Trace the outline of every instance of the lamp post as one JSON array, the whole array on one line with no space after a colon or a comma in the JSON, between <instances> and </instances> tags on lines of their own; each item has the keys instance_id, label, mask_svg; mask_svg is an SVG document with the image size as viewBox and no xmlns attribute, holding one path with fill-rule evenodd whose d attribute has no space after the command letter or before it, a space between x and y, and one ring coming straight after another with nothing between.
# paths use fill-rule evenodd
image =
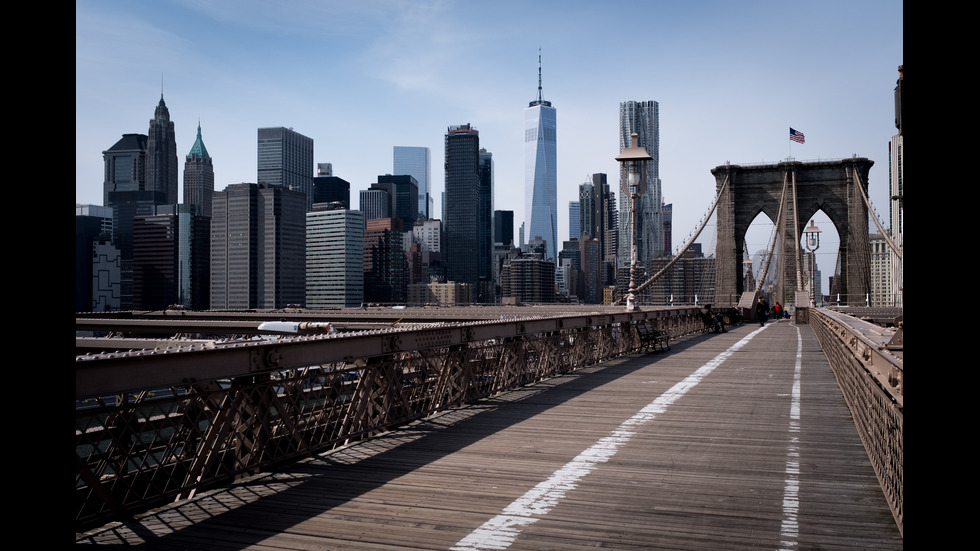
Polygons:
<instances>
[{"instance_id":1,"label":"lamp post","mask_svg":"<svg viewBox=\"0 0 980 551\"><path fill-rule=\"evenodd\" d=\"M812 219L809 225L804 231L806 249L810 252L810 291L809 295L810 301L810 306L815 306L815 252L819 247L820 236L821 230L815 225Z\"/></svg>"},{"instance_id":2,"label":"lamp post","mask_svg":"<svg viewBox=\"0 0 980 551\"><path fill-rule=\"evenodd\" d=\"M626 298L627 311L635 311L639 309L637 302L636 291L637 237L636 227L637 213L637 200L645 191L647 176L647 164L652 158L645 149L638 145L638 135L635 131L630 137L631 143L630 147L624 149L616 159L620 164L622 192L629 195L631 202L631 256L629 289Z\"/></svg>"}]
</instances>

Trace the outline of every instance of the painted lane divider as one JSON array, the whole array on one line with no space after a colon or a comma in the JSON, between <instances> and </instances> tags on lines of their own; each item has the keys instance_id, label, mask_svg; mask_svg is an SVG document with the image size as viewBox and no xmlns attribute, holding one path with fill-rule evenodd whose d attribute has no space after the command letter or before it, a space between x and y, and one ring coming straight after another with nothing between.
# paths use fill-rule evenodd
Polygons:
<instances>
[{"instance_id":1,"label":"painted lane divider","mask_svg":"<svg viewBox=\"0 0 980 551\"><path fill-rule=\"evenodd\" d=\"M799 463L800 459L799 450L801 379L802 357L802 338L799 327L796 327L798 343L792 391L789 432L790 438L787 454L786 475L784 486L783 509L783 518L781 526L781 550L797 549L798 545L799 526L798 522L799 500Z\"/></svg>"},{"instance_id":2,"label":"painted lane divider","mask_svg":"<svg viewBox=\"0 0 980 551\"><path fill-rule=\"evenodd\" d=\"M569 491L575 489L580 481L600 463L606 462L618 452L619 447L629 442L641 425L652 420L699 383L716 368L733 354L744 346L766 327L760 327L696 370L651 402L609 434L584 451L545 480L503 509L502 513L492 518L450 548L454 551L498 551L506 549L516 540L523 528L535 522L552 510Z\"/></svg>"}]
</instances>

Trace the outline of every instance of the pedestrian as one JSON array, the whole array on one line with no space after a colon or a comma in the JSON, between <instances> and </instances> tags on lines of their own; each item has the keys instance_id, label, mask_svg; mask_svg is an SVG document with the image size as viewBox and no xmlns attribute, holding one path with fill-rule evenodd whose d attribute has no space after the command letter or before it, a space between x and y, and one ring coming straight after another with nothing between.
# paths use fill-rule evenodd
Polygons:
<instances>
[{"instance_id":1,"label":"pedestrian","mask_svg":"<svg viewBox=\"0 0 980 551\"><path fill-rule=\"evenodd\" d=\"M772 310L772 315L774 319L779 320L783 318L783 311L781 306L777 300Z\"/></svg>"},{"instance_id":2,"label":"pedestrian","mask_svg":"<svg viewBox=\"0 0 980 551\"><path fill-rule=\"evenodd\" d=\"M727 329L725 328L724 317L722 314L713 314L711 308L711 304L707 304L701 314L706 328L711 327L713 332L727 333Z\"/></svg>"},{"instance_id":3,"label":"pedestrian","mask_svg":"<svg viewBox=\"0 0 980 551\"><path fill-rule=\"evenodd\" d=\"M767 318L769 307L768 303L760 296L755 307L756 313L760 322L760 326L764 326L765 322Z\"/></svg>"}]
</instances>

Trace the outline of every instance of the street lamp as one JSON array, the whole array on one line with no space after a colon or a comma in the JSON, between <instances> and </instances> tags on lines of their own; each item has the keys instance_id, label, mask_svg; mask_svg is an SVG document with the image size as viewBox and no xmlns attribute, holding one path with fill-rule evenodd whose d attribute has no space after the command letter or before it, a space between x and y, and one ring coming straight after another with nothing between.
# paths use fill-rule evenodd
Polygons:
<instances>
[{"instance_id":1,"label":"street lamp","mask_svg":"<svg viewBox=\"0 0 980 551\"><path fill-rule=\"evenodd\" d=\"M637 302L636 291L637 237L636 227L637 213L637 200L645 191L647 176L647 164L652 158L645 149L638 145L638 134L634 131L630 137L631 143L630 147L624 149L616 159L621 165L621 182L622 192L628 194L631 200L631 256L629 289L626 299L627 311L635 311L639 309Z\"/></svg>"},{"instance_id":2,"label":"street lamp","mask_svg":"<svg viewBox=\"0 0 980 551\"><path fill-rule=\"evenodd\" d=\"M804 231L806 249L810 252L810 258L811 262L810 271L810 306L815 306L815 252L819 247L820 236L821 230L815 225L812 219L809 225Z\"/></svg>"}]
</instances>

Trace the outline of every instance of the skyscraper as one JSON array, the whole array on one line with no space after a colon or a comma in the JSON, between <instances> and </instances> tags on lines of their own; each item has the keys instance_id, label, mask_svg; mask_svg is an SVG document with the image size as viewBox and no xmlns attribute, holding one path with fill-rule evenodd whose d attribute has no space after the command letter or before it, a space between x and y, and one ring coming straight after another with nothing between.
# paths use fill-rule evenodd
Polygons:
<instances>
[{"instance_id":1,"label":"skyscraper","mask_svg":"<svg viewBox=\"0 0 980 551\"><path fill-rule=\"evenodd\" d=\"M161 98L155 110L154 118L150 120L147 142L146 167L147 190L165 192L165 204L176 204L178 200L178 166L174 124L170 119L169 111L161 93Z\"/></svg>"},{"instance_id":2,"label":"skyscraper","mask_svg":"<svg viewBox=\"0 0 980 551\"><path fill-rule=\"evenodd\" d=\"M480 205L479 132L469 124L449 127L445 139L445 222L447 279L451 281L470 284L473 289L478 289L479 274L477 252L479 235L477 214Z\"/></svg>"},{"instance_id":3,"label":"skyscraper","mask_svg":"<svg viewBox=\"0 0 980 551\"><path fill-rule=\"evenodd\" d=\"M513 211L494 211L494 240L495 244L500 244L509 247L514 244Z\"/></svg>"},{"instance_id":4,"label":"skyscraper","mask_svg":"<svg viewBox=\"0 0 980 551\"><path fill-rule=\"evenodd\" d=\"M423 282L428 281L434 278L441 281L445 281L445 266L443 260L443 247L444 239L443 224L441 220L435 219L431 220L418 220L413 229L413 241L420 245L421 265L419 266Z\"/></svg>"},{"instance_id":5,"label":"skyscraper","mask_svg":"<svg viewBox=\"0 0 980 551\"><path fill-rule=\"evenodd\" d=\"M364 299L363 245L365 222L362 212L354 210L319 210L315 208L306 214L306 306L310 308L343 307L359 307Z\"/></svg>"},{"instance_id":6,"label":"skyscraper","mask_svg":"<svg viewBox=\"0 0 980 551\"><path fill-rule=\"evenodd\" d=\"M197 207L192 204L159 205L154 215L135 217L134 222L133 253L134 263L134 307L140 309L165 309L174 303L196 310L208 309L209 304L208 295L210 218L197 215Z\"/></svg>"},{"instance_id":7,"label":"skyscraper","mask_svg":"<svg viewBox=\"0 0 980 551\"><path fill-rule=\"evenodd\" d=\"M584 183L579 186L579 208L580 234L598 240L600 247L601 270L597 285L610 285L615 283L617 222L615 199L615 194L610 191L607 181L607 175L603 173L595 173ZM601 292L597 296L601 299Z\"/></svg>"},{"instance_id":8,"label":"skyscraper","mask_svg":"<svg viewBox=\"0 0 980 551\"><path fill-rule=\"evenodd\" d=\"M320 203L334 203L336 207L342 204L342 208L347 209L351 208L350 193L350 183L334 175L331 163L317 163L317 175L313 180L313 204Z\"/></svg>"},{"instance_id":9,"label":"skyscraper","mask_svg":"<svg viewBox=\"0 0 980 551\"><path fill-rule=\"evenodd\" d=\"M581 297L581 255L579 238L563 241L563 246L559 253L559 269L556 275L556 282L558 283L559 293L568 296Z\"/></svg>"},{"instance_id":10,"label":"skyscraper","mask_svg":"<svg viewBox=\"0 0 980 551\"><path fill-rule=\"evenodd\" d=\"M904 180L902 119L903 109L902 101L903 91L903 65L899 65L898 69L899 75L895 90L895 124L899 134L892 137L889 143L889 194L892 199L889 204L890 235L896 247L903 251L904 245L904 225L903 188ZM896 306L903 306L904 269L903 259L891 250L891 258L892 304Z\"/></svg>"},{"instance_id":11,"label":"skyscraper","mask_svg":"<svg viewBox=\"0 0 980 551\"><path fill-rule=\"evenodd\" d=\"M885 238L881 233L876 232L869 234L870 252L869 264L870 272L870 291L869 302L870 306L893 306L892 275L893 271L891 266L892 252Z\"/></svg>"},{"instance_id":12,"label":"skyscraper","mask_svg":"<svg viewBox=\"0 0 980 551\"><path fill-rule=\"evenodd\" d=\"M477 214L478 248L478 268L479 286L474 290L476 294L476 301L482 303L493 302L493 211L493 188L494 168L492 154L485 149L481 148L478 155L478 166L480 182L479 187L479 209Z\"/></svg>"},{"instance_id":13,"label":"skyscraper","mask_svg":"<svg viewBox=\"0 0 980 551\"><path fill-rule=\"evenodd\" d=\"M593 183L588 180L579 186L579 200L576 204L579 209L578 217L579 223L579 231L580 235L588 235L594 237L600 237L596 233L596 216L599 214L597 206L598 201L597 192ZM572 217L571 208L572 202L570 202L570 221Z\"/></svg>"},{"instance_id":14,"label":"skyscraper","mask_svg":"<svg viewBox=\"0 0 980 551\"><path fill-rule=\"evenodd\" d=\"M125 134L113 146L103 152L105 166L104 175L104 190L103 205L111 207L110 194L114 192L146 191L146 170L147 136L140 134ZM163 196L160 202L166 202Z\"/></svg>"},{"instance_id":15,"label":"skyscraper","mask_svg":"<svg viewBox=\"0 0 980 551\"><path fill-rule=\"evenodd\" d=\"M555 262L548 260L542 260L538 254L530 254L505 260L501 276L502 298L516 300L520 303L550 303L555 301Z\"/></svg>"},{"instance_id":16,"label":"skyscraper","mask_svg":"<svg viewBox=\"0 0 980 551\"><path fill-rule=\"evenodd\" d=\"M578 239L582 236L580 217L580 201L569 201L569 239Z\"/></svg>"},{"instance_id":17,"label":"skyscraper","mask_svg":"<svg viewBox=\"0 0 980 551\"><path fill-rule=\"evenodd\" d=\"M174 216L164 215L137 216L134 220L133 245L134 273L133 280L134 295L133 306L137 309L166 309L169 305L177 303L177 256L179 232Z\"/></svg>"},{"instance_id":18,"label":"skyscraper","mask_svg":"<svg viewBox=\"0 0 980 551\"><path fill-rule=\"evenodd\" d=\"M393 151L393 175L411 175L418 183L418 218L427 219L434 217L432 210L431 183L431 172L430 149L426 147L394 146Z\"/></svg>"},{"instance_id":19,"label":"skyscraper","mask_svg":"<svg viewBox=\"0 0 980 551\"><path fill-rule=\"evenodd\" d=\"M75 288L76 312L119 310L119 261L118 250L111 245L113 209L98 205L76 205L75 245L76 243ZM114 251L109 260L109 266L106 257L109 250Z\"/></svg>"},{"instance_id":20,"label":"skyscraper","mask_svg":"<svg viewBox=\"0 0 980 551\"><path fill-rule=\"evenodd\" d=\"M265 184L242 183L229 185L223 191L214 193L211 241L211 309L282 308L290 304L303 304L305 300L305 199L300 192Z\"/></svg>"},{"instance_id":21,"label":"skyscraper","mask_svg":"<svg viewBox=\"0 0 980 551\"><path fill-rule=\"evenodd\" d=\"M603 259L602 243L596 238L589 238L586 234L579 239L580 253L580 267L579 286L580 292L578 296L580 301L591 304L600 303L602 298Z\"/></svg>"},{"instance_id":22,"label":"skyscraper","mask_svg":"<svg viewBox=\"0 0 980 551\"><path fill-rule=\"evenodd\" d=\"M364 213L365 220L391 218L389 193L383 189L369 189L359 191L359 210Z\"/></svg>"},{"instance_id":23,"label":"skyscraper","mask_svg":"<svg viewBox=\"0 0 980 551\"><path fill-rule=\"evenodd\" d=\"M637 225L637 265L643 270L649 269L651 259L662 256L665 247L664 241L661 184L659 177L659 107L657 101L626 101L620 103L620 150L630 146L630 136L634 131L639 135L638 145L645 148L652 159L647 166L647 179L644 191L638 200ZM618 255L620 266L628 266L630 262L630 224L632 209L630 197L624 193L620 193L619 223L619 231L620 239ZM624 188L621 181L620 189Z\"/></svg>"},{"instance_id":24,"label":"skyscraper","mask_svg":"<svg viewBox=\"0 0 980 551\"><path fill-rule=\"evenodd\" d=\"M213 162L203 143L200 123L198 124L196 141L186 157L184 170L183 195L183 203L197 206L198 215L209 217L212 215L212 204L214 189L214 177Z\"/></svg>"},{"instance_id":25,"label":"skyscraper","mask_svg":"<svg viewBox=\"0 0 980 551\"><path fill-rule=\"evenodd\" d=\"M363 250L364 301L372 303L404 303L407 298L407 262L404 232L399 218L383 218L366 221L364 233Z\"/></svg>"},{"instance_id":26,"label":"skyscraper","mask_svg":"<svg viewBox=\"0 0 980 551\"><path fill-rule=\"evenodd\" d=\"M390 217L400 218L402 227L409 232L418 218L417 204L418 190L418 183L414 177L408 174L400 175L379 175L376 183L372 184L368 190L382 190L387 192L389 204L387 209Z\"/></svg>"},{"instance_id":27,"label":"skyscraper","mask_svg":"<svg viewBox=\"0 0 980 551\"><path fill-rule=\"evenodd\" d=\"M140 134L125 134L119 141L103 153L105 165L104 196L104 206L113 208L113 234L112 241L119 252L120 273L119 306L123 310L130 310L133 306L133 222L135 217L155 214L155 206L167 203L166 191L148 189L146 176L147 150L147 136Z\"/></svg>"},{"instance_id":28,"label":"skyscraper","mask_svg":"<svg viewBox=\"0 0 980 551\"><path fill-rule=\"evenodd\" d=\"M313 156L314 147L312 139L296 132L288 127L258 128L258 140L257 163L258 182L302 192L306 195L306 211L312 210L314 165Z\"/></svg>"},{"instance_id":29,"label":"skyscraper","mask_svg":"<svg viewBox=\"0 0 980 551\"><path fill-rule=\"evenodd\" d=\"M528 241L539 237L547 241L547 257L557 261L557 198L556 145L556 111L549 101L542 100L541 71L541 58L539 53L538 97L524 110L525 150L525 221L528 225Z\"/></svg>"}]
</instances>

